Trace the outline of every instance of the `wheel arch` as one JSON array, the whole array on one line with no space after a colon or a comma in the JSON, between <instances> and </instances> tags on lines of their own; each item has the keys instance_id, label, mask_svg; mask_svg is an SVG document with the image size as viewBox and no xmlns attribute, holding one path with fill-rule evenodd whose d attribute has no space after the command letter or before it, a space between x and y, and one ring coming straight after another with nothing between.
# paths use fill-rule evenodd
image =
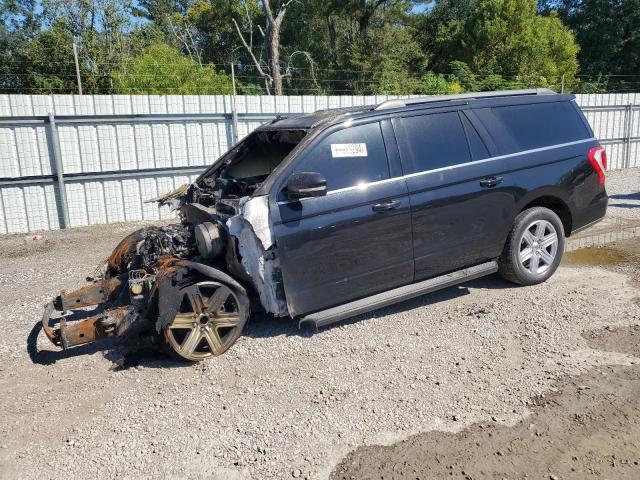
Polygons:
<instances>
[{"instance_id":1,"label":"wheel arch","mask_svg":"<svg viewBox=\"0 0 640 480\"><path fill-rule=\"evenodd\" d=\"M167 325L169 324L177 312L176 295L181 280L189 276L189 272L194 272L209 280L214 280L225 284L234 290L238 295L241 303L240 307L249 319L251 310L247 292L243 286L225 272L204 264L183 260L179 260L170 264L169 270L166 275L160 275L160 279L157 282L155 295L157 300L158 316L156 323L156 329L158 333Z\"/></svg>"},{"instance_id":2,"label":"wheel arch","mask_svg":"<svg viewBox=\"0 0 640 480\"><path fill-rule=\"evenodd\" d=\"M570 237L573 227L574 215L568 201L563 193L557 190L544 190L533 192L522 200L518 209L518 214L530 208L537 207L542 207L547 208L555 213L560 219L564 228L565 237Z\"/></svg>"}]
</instances>

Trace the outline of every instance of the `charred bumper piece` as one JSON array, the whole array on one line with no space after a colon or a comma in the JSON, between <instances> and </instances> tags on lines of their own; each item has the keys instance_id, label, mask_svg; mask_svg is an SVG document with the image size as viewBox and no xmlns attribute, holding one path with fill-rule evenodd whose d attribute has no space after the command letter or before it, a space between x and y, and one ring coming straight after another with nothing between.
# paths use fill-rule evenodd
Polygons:
<instances>
[{"instance_id":1,"label":"charred bumper piece","mask_svg":"<svg viewBox=\"0 0 640 480\"><path fill-rule=\"evenodd\" d=\"M63 348L68 348L89 343L113 335L122 335L134 325L143 320L147 302L145 293L150 290L152 279L144 270L137 270L106 280L94 281L88 285L72 292L63 292L50 303L46 305L42 320L42 326L46 335L52 343ZM52 327L54 316L58 317L59 323L57 327ZM96 308L92 311L85 310L92 306Z\"/></svg>"},{"instance_id":2,"label":"charred bumper piece","mask_svg":"<svg viewBox=\"0 0 640 480\"><path fill-rule=\"evenodd\" d=\"M178 224L164 227L152 227L139 230L124 238L105 262L98 279L89 279L90 283L79 289L71 292L63 292L50 303L46 305L42 320L43 329L46 335L55 345L65 348L86 344L113 335L120 336L138 326L150 327L145 319L149 310L157 274L171 263L191 255L193 248L189 228ZM54 326L56 320L60 322Z\"/></svg>"}]
</instances>

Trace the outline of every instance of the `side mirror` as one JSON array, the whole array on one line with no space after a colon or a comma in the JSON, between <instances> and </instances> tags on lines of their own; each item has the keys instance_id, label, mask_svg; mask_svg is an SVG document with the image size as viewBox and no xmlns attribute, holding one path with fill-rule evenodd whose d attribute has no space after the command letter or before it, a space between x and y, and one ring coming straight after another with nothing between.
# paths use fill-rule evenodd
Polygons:
<instances>
[{"instance_id":1,"label":"side mirror","mask_svg":"<svg viewBox=\"0 0 640 480\"><path fill-rule=\"evenodd\" d=\"M300 173L296 173L290 176L286 185L287 194L290 199L297 199L311 197L316 197L325 196L327 192L326 181L324 177L320 174L315 172L302 172Z\"/></svg>"}]
</instances>

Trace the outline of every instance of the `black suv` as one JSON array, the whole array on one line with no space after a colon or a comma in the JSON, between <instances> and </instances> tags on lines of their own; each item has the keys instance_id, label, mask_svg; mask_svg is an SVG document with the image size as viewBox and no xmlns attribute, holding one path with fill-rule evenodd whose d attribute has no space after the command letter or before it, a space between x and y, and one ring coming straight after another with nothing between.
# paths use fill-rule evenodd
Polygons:
<instances>
[{"instance_id":1,"label":"black suv","mask_svg":"<svg viewBox=\"0 0 640 480\"><path fill-rule=\"evenodd\" d=\"M318 327L389 304L495 272L516 283L529 286L547 280L559 266L566 237L604 218L608 201L605 187L606 155L573 98L544 89L391 100L376 106L329 110L277 119L253 132L214 163L194 182L155 200L180 211L181 224L142 229L123 239L102 267L101 274L80 290L62 294L46 307L43 324L49 339L66 348L127 331L129 340L160 342L185 359L200 360L223 353L238 339L252 309L265 311L276 317L294 317ZM72 314L55 328L51 326L54 309ZM73 323L69 321L88 307L96 308L92 316Z\"/></svg>"}]
</instances>

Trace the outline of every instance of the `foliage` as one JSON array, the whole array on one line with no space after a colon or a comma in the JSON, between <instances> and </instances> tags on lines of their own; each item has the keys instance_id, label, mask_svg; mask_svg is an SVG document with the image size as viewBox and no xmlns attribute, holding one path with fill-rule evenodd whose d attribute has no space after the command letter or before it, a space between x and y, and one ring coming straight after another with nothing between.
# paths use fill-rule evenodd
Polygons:
<instances>
[{"instance_id":1,"label":"foliage","mask_svg":"<svg viewBox=\"0 0 640 480\"><path fill-rule=\"evenodd\" d=\"M57 93L77 90L75 70L72 54L73 38L63 23L56 23L53 27L37 34L32 41L28 42L22 53L16 60L25 67L21 74L25 84L29 85L38 93Z\"/></svg>"},{"instance_id":2,"label":"foliage","mask_svg":"<svg viewBox=\"0 0 640 480\"><path fill-rule=\"evenodd\" d=\"M281 31L279 51L284 91L288 94L436 94L530 87L558 88L563 80L565 89L583 92L639 89L640 85L640 0L295 0L270 0L275 12L286 2L288 8ZM0 91L5 92L77 92L72 45L78 46L82 84L85 93L137 92L142 93L196 93L229 92L230 82L226 75L218 72L222 64L235 63L238 92L248 94L266 94L264 81L240 40L231 19L235 19L265 71L273 68L267 38L271 32L258 28L265 25L264 0L5 0L0 3Z\"/></svg>"},{"instance_id":3,"label":"foliage","mask_svg":"<svg viewBox=\"0 0 640 480\"><path fill-rule=\"evenodd\" d=\"M363 78L372 80L355 80L348 82L355 92L359 94L378 94L397 95L415 91L420 82L411 72L412 68L424 64L424 58L409 30L405 28L399 29L390 24L386 23L373 28L369 28L352 43L347 53L349 61L348 66L351 70L364 73ZM375 72L373 76L365 74Z\"/></svg>"},{"instance_id":4,"label":"foliage","mask_svg":"<svg viewBox=\"0 0 640 480\"><path fill-rule=\"evenodd\" d=\"M213 94L231 94L231 81L227 75L217 72L212 66L201 66L196 62L181 55L179 51L166 45L159 44L151 46L142 54L130 60L121 71L117 71L112 75L114 86L114 92L126 94L196 94L200 93Z\"/></svg>"},{"instance_id":5,"label":"foliage","mask_svg":"<svg viewBox=\"0 0 640 480\"><path fill-rule=\"evenodd\" d=\"M451 78L447 79L443 74L436 74L430 73L425 75L420 79L420 83L416 89L416 93L428 95L436 95L461 93L463 89L460 82L455 76L448 76Z\"/></svg>"},{"instance_id":6,"label":"foliage","mask_svg":"<svg viewBox=\"0 0 640 480\"><path fill-rule=\"evenodd\" d=\"M431 57L435 67L442 70L455 61L462 62L468 66L468 70L476 74L472 80L467 73L463 87L471 89L476 85L481 89L491 89L504 85L507 79L518 85L542 87L559 85L564 74L566 85L574 84L578 66L576 59L578 48L570 30L563 25L555 12L545 16L538 15L535 0L486 0L471 2L461 2L457 0L445 0L438 3L431 14L426 17L423 24L423 31L429 36L426 46L438 57Z\"/></svg>"},{"instance_id":7,"label":"foliage","mask_svg":"<svg viewBox=\"0 0 640 480\"><path fill-rule=\"evenodd\" d=\"M603 74L614 75L637 75L630 81L640 82L640 49L640 0L557 0L555 1L540 1L543 11L548 12L558 11L559 16L568 27L572 29L581 48L578 57L583 74L594 76ZM640 85L636 84L635 91Z\"/></svg>"}]
</instances>

